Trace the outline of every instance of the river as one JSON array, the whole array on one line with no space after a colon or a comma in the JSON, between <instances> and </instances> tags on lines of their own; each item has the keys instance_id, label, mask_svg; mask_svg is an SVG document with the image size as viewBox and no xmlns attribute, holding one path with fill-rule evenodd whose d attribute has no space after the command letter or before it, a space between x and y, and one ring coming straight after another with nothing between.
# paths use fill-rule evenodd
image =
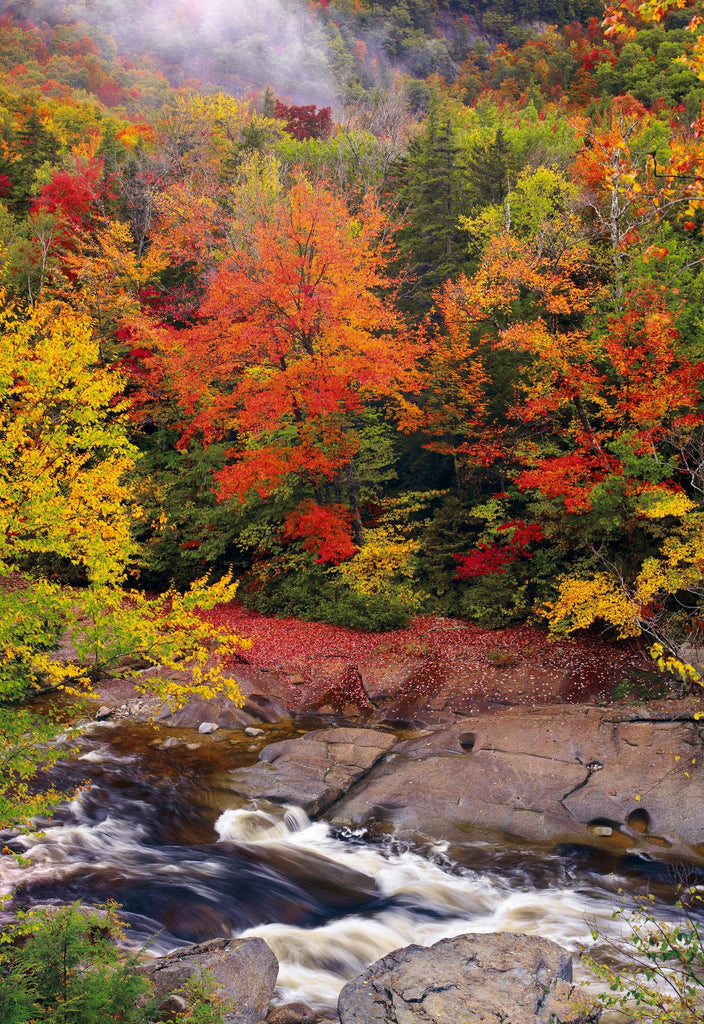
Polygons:
<instances>
[{"instance_id":1,"label":"river","mask_svg":"<svg viewBox=\"0 0 704 1024\"><path fill-rule=\"evenodd\" d=\"M359 831L332 830L324 821L311 822L300 808L244 802L227 790L227 769L252 762L263 743L282 738L284 730L270 726L256 743L239 733L219 734L194 746L192 734L182 736L176 749L159 749L161 740L150 725L115 728L95 724L83 734L77 756L54 769L55 780L77 793L36 836L0 834L0 840L24 858L0 857L0 892L18 891L17 902L28 905L117 900L130 927L130 941L158 954L179 945L221 935L262 936L280 960L277 1000L302 1001L334 1020L338 989L380 956L413 942L426 945L463 932L517 931L542 935L573 951L592 943L591 929L600 931L595 954L611 957L624 940L612 910L646 890L656 893L658 914L670 915L675 877L672 867L625 851L612 859L582 847L543 849L479 835L462 845L426 842L413 845Z\"/></svg>"}]
</instances>

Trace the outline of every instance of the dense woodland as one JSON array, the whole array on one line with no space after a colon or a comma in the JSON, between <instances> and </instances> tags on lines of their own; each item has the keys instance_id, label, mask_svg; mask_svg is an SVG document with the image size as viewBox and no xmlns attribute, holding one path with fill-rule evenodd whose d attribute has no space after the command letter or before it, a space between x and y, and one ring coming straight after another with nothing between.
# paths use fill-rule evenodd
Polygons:
<instances>
[{"instance_id":1,"label":"dense woodland","mask_svg":"<svg viewBox=\"0 0 704 1024\"><path fill-rule=\"evenodd\" d=\"M177 3L166 16L155 6L112 2L68 5L39 1L6 3L0 25L0 226L3 346L0 351L0 643L0 719L7 779L0 819L41 806L22 781L37 761L24 740L34 716L22 703L35 686L77 687L135 651L162 664L194 666L193 687L206 694L222 684L209 659L215 642L236 657L239 645L206 611L233 596L252 610L370 629L402 628L417 614L457 616L491 627L536 620L560 635L595 626L623 639L645 635L663 666L695 681L692 650L701 646L704 557L704 256L704 92L699 27L688 8L642 5L605 13L590 3L377 2L270 0L255 16L228 5ZM50 652L72 629L82 667L54 660Z\"/></svg>"}]
</instances>

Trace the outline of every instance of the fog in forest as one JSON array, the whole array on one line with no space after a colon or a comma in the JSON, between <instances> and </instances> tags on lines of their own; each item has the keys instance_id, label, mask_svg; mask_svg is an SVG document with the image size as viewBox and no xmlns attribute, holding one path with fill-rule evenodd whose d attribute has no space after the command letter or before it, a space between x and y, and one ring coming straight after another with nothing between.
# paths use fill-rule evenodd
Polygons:
<instances>
[{"instance_id":1,"label":"fog in forest","mask_svg":"<svg viewBox=\"0 0 704 1024\"><path fill-rule=\"evenodd\" d=\"M100 32L113 36L121 47L136 53L153 52L166 64L173 85L178 85L191 77L236 93L271 85L280 93L297 102L332 103L335 93L331 68L329 39L323 26L303 0L158 0L83 0L77 3L67 3L62 0L16 0L2 5L3 9L38 22L46 20L52 23L85 21L94 36L100 37Z\"/></svg>"}]
</instances>

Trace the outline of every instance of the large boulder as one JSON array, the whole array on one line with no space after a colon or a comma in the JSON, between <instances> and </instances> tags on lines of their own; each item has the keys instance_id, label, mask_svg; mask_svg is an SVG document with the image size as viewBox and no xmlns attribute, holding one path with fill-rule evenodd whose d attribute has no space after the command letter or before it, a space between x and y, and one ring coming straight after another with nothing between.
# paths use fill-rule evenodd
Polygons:
<instances>
[{"instance_id":1,"label":"large boulder","mask_svg":"<svg viewBox=\"0 0 704 1024\"><path fill-rule=\"evenodd\" d=\"M614 848L639 848L661 856L664 850L694 858L704 856L704 724L696 721L694 704L665 702L640 708L606 708L575 706L512 709L465 719L452 726L397 745L389 757L377 765L338 802L329 816L334 823L366 825L383 824L404 832L460 841L475 829L494 830L532 840L583 842Z\"/></svg>"},{"instance_id":2,"label":"large boulder","mask_svg":"<svg viewBox=\"0 0 704 1024\"><path fill-rule=\"evenodd\" d=\"M279 803L294 803L304 808L309 815L317 815L326 810L375 764L394 745L394 736L380 731L360 728L333 728L312 732L302 737L268 745L259 754L260 764L235 770L229 773L227 787L249 799L264 798Z\"/></svg>"},{"instance_id":3,"label":"large boulder","mask_svg":"<svg viewBox=\"0 0 704 1024\"><path fill-rule=\"evenodd\" d=\"M232 1005L232 1010L225 1015L225 1024L255 1024L266 1017L278 975L278 960L264 940L257 938L229 940L222 938L178 949L141 967L142 973L146 974L154 985L157 996L165 1000L193 976L211 975L220 995Z\"/></svg>"},{"instance_id":4,"label":"large boulder","mask_svg":"<svg viewBox=\"0 0 704 1024\"><path fill-rule=\"evenodd\" d=\"M573 993L571 956L555 944L545 938L507 933L492 934L469 934L443 940L428 948L413 945L396 951L378 961L342 989L337 1006L341 1024L502 1024L551 1024L558 1020L564 1024L585 1024L589 1021L599 1022L599 1011L587 1011Z\"/></svg>"}]
</instances>

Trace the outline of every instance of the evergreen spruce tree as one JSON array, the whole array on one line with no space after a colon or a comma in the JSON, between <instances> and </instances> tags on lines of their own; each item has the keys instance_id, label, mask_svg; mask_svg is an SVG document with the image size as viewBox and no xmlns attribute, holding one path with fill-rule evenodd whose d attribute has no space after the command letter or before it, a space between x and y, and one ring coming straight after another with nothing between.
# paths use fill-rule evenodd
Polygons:
<instances>
[{"instance_id":1,"label":"evergreen spruce tree","mask_svg":"<svg viewBox=\"0 0 704 1024\"><path fill-rule=\"evenodd\" d=\"M472 207L477 208L492 205L499 205L505 202L510 186L510 180L513 170L511 156L501 128L498 128L494 140L476 147L466 155L468 199Z\"/></svg>"},{"instance_id":2,"label":"evergreen spruce tree","mask_svg":"<svg viewBox=\"0 0 704 1024\"><path fill-rule=\"evenodd\" d=\"M35 190L35 172L46 163L53 165L57 161L60 150L59 140L43 125L36 107L32 105L24 122L17 131L12 144L17 153L21 154L20 158L9 166L9 176L12 183L12 189L6 203L17 216L24 216L28 213Z\"/></svg>"},{"instance_id":3,"label":"evergreen spruce tree","mask_svg":"<svg viewBox=\"0 0 704 1024\"><path fill-rule=\"evenodd\" d=\"M410 144L405 160L397 166L392 185L404 222L397 239L404 265L410 267L411 281L402 298L404 307L411 313L425 312L429 307L432 293L447 277L455 275L466 263L466 249L459 226L459 216L466 211L467 185L465 160L458 144L454 127L449 119L438 117L437 111L431 108L425 128Z\"/></svg>"}]
</instances>

